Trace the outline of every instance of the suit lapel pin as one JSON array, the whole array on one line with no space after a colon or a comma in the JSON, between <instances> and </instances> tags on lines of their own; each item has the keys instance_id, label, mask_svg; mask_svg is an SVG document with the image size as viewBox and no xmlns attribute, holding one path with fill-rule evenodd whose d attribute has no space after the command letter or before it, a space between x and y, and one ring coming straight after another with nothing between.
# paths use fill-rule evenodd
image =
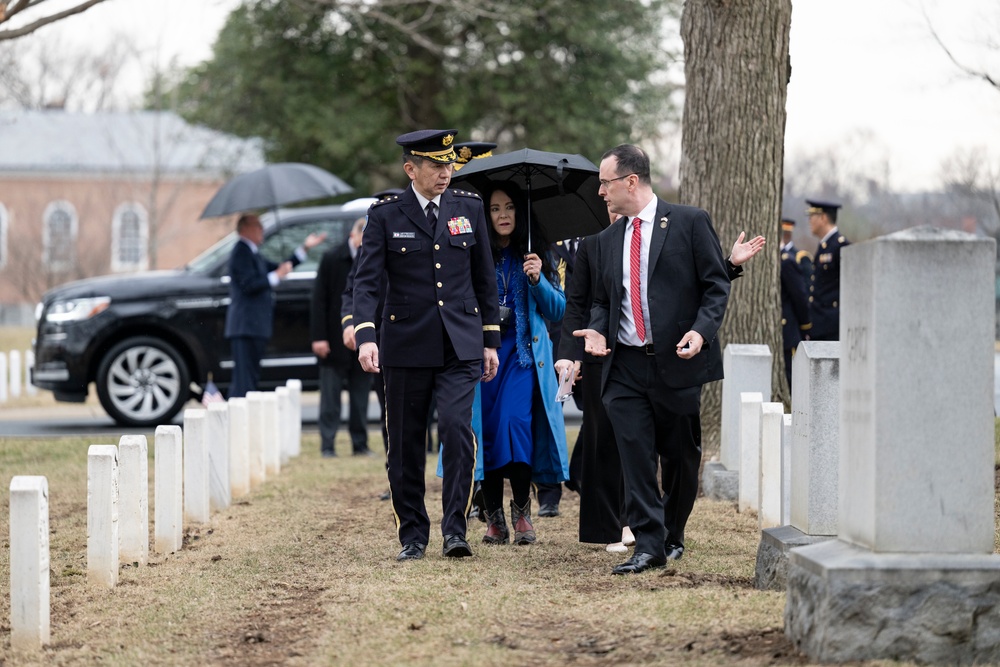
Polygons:
<instances>
[{"instance_id":1,"label":"suit lapel pin","mask_svg":"<svg viewBox=\"0 0 1000 667\"><path fill-rule=\"evenodd\" d=\"M663 217L660 221L660 227L665 229L668 225L668 219L667 217Z\"/></svg>"}]
</instances>

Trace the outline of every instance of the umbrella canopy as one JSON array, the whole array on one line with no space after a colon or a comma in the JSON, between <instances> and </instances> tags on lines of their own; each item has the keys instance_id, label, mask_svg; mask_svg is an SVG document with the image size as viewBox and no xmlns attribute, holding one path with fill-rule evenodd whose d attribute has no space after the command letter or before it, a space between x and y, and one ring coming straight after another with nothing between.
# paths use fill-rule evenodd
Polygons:
<instances>
[{"instance_id":1,"label":"umbrella canopy","mask_svg":"<svg viewBox=\"0 0 1000 667\"><path fill-rule=\"evenodd\" d=\"M473 160L451 179L453 184L475 190L484 197L497 184L507 181L515 183L525 191L530 203L528 214L529 238L532 230L539 230L548 242L598 233L610 224L606 204L599 194L599 168L582 155L547 152L527 149Z\"/></svg>"},{"instance_id":2,"label":"umbrella canopy","mask_svg":"<svg viewBox=\"0 0 1000 667\"><path fill-rule=\"evenodd\" d=\"M255 171L237 176L222 186L209 202L201 215L202 219L258 209L272 209L288 204L331 197L352 192L353 188L334 175L316 166L302 163L275 163Z\"/></svg>"}]
</instances>

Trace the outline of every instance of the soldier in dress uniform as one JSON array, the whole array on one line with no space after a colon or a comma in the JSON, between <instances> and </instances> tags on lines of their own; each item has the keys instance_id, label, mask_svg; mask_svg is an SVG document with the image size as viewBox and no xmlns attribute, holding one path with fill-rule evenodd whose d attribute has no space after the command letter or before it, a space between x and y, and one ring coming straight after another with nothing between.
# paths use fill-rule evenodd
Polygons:
<instances>
[{"instance_id":1,"label":"soldier in dress uniform","mask_svg":"<svg viewBox=\"0 0 1000 667\"><path fill-rule=\"evenodd\" d=\"M477 194L448 188L456 155L453 144L456 130L425 130L404 134L396 140L403 150L403 169L412 182L402 194L371 204L354 286L353 319L360 364L368 372L382 374L385 385L388 441L387 466L393 512L402 549L396 560L422 559L429 539L430 522L424 502L425 440L426 418L432 393L436 391L440 440L448 444L442 453L443 474L442 513L443 555L450 557L472 556L466 534L477 446L471 426L473 396L478 381L491 381L497 372L500 338L497 287L483 204ZM387 281L383 313L376 312L383 275ZM375 336L375 322L382 317L378 343Z\"/></svg>"},{"instance_id":2,"label":"soldier in dress uniform","mask_svg":"<svg viewBox=\"0 0 1000 667\"><path fill-rule=\"evenodd\" d=\"M807 251L798 251L790 240L796 221L786 218L781 221L783 240L780 257L780 269L782 316L782 326L785 372L789 388L792 386L791 364L795 349L800 341L808 337L811 327L809 316L809 305L806 287L806 274L799 256L812 267Z\"/></svg>"},{"instance_id":3,"label":"soldier in dress uniform","mask_svg":"<svg viewBox=\"0 0 1000 667\"><path fill-rule=\"evenodd\" d=\"M811 234L820 239L816 254L809 289L810 319L812 326L809 340L834 341L839 339L839 313L840 251L842 247L850 244L846 237L839 233L836 223L840 203L806 199Z\"/></svg>"},{"instance_id":4,"label":"soldier in dress uniform","mask_svg":"<svg viewBox=\"0 0 1000 667\"><path fill-rule=\"evenodd\" d=\"M782 234L781 250L783 253L787 252L794 260L797 267L801 272L806 283L810 282L813 269L813 262L811 254L807 250L799 249L794 245L793 238L796 222L793 218L782 218L781 222Z\"/></svg>"},{"instance_id":5,"label":"soldier in dress uniform","mask_svg":"<svg viewBox=\"0 0 1000 667\"><path fill-rule=\"evenodd\" d=\"M492 156L492 150L496 148L497 144L489 142L463 142L454 145L456 156L454 167L454 171L458 171L472 160Z\"/></svg>"}]
</instances>

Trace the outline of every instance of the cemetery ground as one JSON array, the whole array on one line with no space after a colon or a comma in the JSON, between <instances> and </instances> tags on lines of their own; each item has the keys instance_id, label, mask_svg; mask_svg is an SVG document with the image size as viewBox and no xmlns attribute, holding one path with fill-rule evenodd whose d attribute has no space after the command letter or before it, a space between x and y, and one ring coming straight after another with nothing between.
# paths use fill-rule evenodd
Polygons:
<instances>
[{"instance_id":1,"label":"cemetery ground","mask_svg":"<svg viewBox=\"0 0 1000 667\"><path fill-rule=\"evenodd\" d=\"M427 483L432 535L425 560L400 564L393 559L398 550L389 503L376 499L386 488L382 457L352 457L346 438L338 442L339 458L321 459L316 434L303 437L303 453L264 484L201 527L186 527L182 551L167 555L151 552L147 566L121 565L119 585L111 591L88 584L86 570L86 452L92 438L37 439L0 437L0 529L4 545L0 558L0 665L135 664L302 665L325 664L386 665L671 665L806 665L783 634L784 593L756 591L752 581L759 533L755 516L737 513L735 503L699 499L690 521L687 554L668 568L637 576L615 577L609 571L623 556L577 542L578 495L565 493L559 518L535 518L540 543L527 547L481 545L485 524L471 520L469 534L475 557L455 560L442 558L435 524L440 515L440 484L429 458ZM51 645L40 651L12 652L9 639L9 481L18 474L46 475L50 492ZM154 507L150 474L150 531Z\"/></svg>"}]
</instances>

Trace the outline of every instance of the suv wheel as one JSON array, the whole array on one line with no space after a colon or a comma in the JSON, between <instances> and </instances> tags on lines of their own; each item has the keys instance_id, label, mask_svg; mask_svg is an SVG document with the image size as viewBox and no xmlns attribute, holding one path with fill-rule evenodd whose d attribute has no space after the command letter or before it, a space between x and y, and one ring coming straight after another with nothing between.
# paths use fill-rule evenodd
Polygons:
<instances>
[{"instance_id":1,"label":"suv wheel","mask_svg":"<svg viewBox=\"0 0 1000 667\"><path fill-rule=\"evenodd\" d=\"M189 372L181 356L172 345L154 337L132 337L124 340L112 347L102 360L97 372L97 391L100 402L105 410L117 423L130 426L147 427L170 423L188 399Z\"/></svg>"}]
</instances>

